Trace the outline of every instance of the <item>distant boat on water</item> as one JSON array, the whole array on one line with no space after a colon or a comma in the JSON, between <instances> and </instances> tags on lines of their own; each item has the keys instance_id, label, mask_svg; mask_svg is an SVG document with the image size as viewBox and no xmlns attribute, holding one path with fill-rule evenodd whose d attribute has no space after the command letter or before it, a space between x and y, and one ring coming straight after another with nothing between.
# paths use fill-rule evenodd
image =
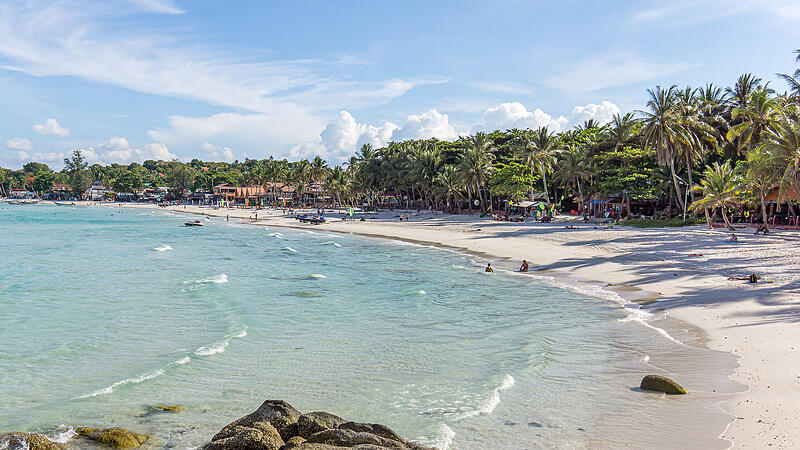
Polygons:
<instances>
[{"instance_id":1,"label":"distant boat on water","mask_svg":"<svg viewBox=\"0 0 800 450\"><path fill-rule=\"evenodd\" d=\"M194 221L189 221L185 222L185 226L204 226L204 225L200 220L196 220Z\"/></svg>"}]
</instances>

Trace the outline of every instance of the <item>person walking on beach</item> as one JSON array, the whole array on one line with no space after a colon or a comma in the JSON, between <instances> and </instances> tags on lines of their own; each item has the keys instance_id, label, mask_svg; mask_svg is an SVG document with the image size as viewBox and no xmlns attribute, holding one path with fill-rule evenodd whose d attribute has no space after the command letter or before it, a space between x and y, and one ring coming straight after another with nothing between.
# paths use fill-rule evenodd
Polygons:
<instances>
[{"instance_id":1,"label":"person walking on beach","mask_svg":"<svg viewBox=\"0 0 800 450\"><path fill-rule=\"evenodd\" d=\"M486 269L485 267L485 272L489 273L493 273L494 271L492 267L491 268L491 263L488 263Z\"/></svg>"},{"instance_id":2,"label":"person walking on beach","mask_svg":"<svg viewBox=\"0 0 800 450\"><path fill-rule=\"evenodd\" d=\"M519 272L528 272L529 266L528 262L525 260L523 260L521 265L519 269Z\"/></svg>"}]
</instances>

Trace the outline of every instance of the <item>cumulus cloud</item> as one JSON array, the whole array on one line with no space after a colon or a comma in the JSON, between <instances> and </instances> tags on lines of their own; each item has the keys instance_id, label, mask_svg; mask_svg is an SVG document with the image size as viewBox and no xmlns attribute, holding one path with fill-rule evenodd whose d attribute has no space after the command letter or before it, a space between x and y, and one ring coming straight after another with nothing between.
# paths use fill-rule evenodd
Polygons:
<instances>
[{"instance_id":1,"label":"cumulus cloud","mask_svg":"<svg viewBox=\"0 0 800 450\"><path fill-rule=\"evenodd\" d=\"M99 145L100 148L113 151L116 150L125 150L130 148L131 146L129 142L126 138L116 136L111 138L107 141Z\"/></svg>"},{"instance_id":2,"label":"cumulus cloud","mask_svg":"<svg viewBox=\"0 0 800 450\"><path fill-rule=\"evenodd\" d=\"M227 147L223 147L206 142L204 142L201 147L202 150L205 151L208 157L215 161L224 161L231 162L235 160L235 156L231 149Z\"/></svg>"},{"instance_id":3,"label":"cumulus cloud","mask_svg":"<svg viewBox=\"0 0 800 450\"><path fill-rule=\"evenodd\" d=\"M562 131L566 126L568 122L567 118L563 116L554 117L537 108L530 112L523 104L517 102L501 103L496 107L489 107L484 113L481 122L474 127L475 131L487 131L511 129L515 128L522 129L534 129L545 126L554 131Z\"/></svg>"},{"instance_id":4,"label":"cumulus cloud","mask_svg":"<svg viewBox=\"0 0 800 450\"><path fill-rule=\"evenodd\" d=\"M112 164L113 163L126 164L132 162L136 162L140 163L146 160L159 160L168 161L177 159L177 156L169 151L166 145L159 143L150 143L141 148L133 147L127 139L123 137L115 136L97 146L97 148L89 147L81 150L88 163Z\"/></svg>"},{"instance_id":5,"label":"cumulus cloud","mask_svg":"<svg viewBox=\"0 0 800 450\"><path fill-rule=\"evenodd\" d=\"M44 124L37 124L32 127L32 130L41 135L54 135L62 138L70 136L70 130L61 126L56 119L52 118L47 118Z\"/></svg>"},{"instance_id":6,"label":"cumulus cloud","mask_svg":"<svg viewBox=\"0 0 800 450\"><path fill-rule=\"evenodd\" d=\"M581 124L585 121L592 119L602 124L608 123L612 120L614 115L619 114L620 110L618 106L608 100L604 100L599 104L589 104L582 106L577 106L573 109L571 118L573 123Z\"/></svg>"},{"instance_id":7,"label":"cumulus cloud","mask_svg":"<svg viewBox=\"0 0 800 450\"><path fill-rule=\"evenodd\" d=\"M409 139L423 139L436 138L444 140L455 139L458 135L453 127L449 122L448 114L442 114L434 109L432 109L422 114L409 116L404 124L392 133L392 140L397 141Z\"/></svg>"},{"instance_id":8,"label":"cumulus cloud","mask_svg":"<svg viewBox=\"0 0 800 450\"><path fill-rule=\"evenodd\" d=\"M331 160L343 160L350 156L366 142L376 147L382 147L393 141L399 141L409 139L423 139L436 138L444 140L457 138L457 133L450 123L447 115L432 109L424 113L417 115L410 115L401 126L391 122L386 122L378 126L360 123L347 111L341 111L325 128L317 139L291 148L290 155L296 158L304 158L319 155Z\"/></svg>"},{"instance_id":9,"label":"cumulus cloud","mask_svg":"<svg viewBox=\"0 0 800 450\"><path fill-rule=\"evenodd\" d=\"M10 149L16 150L29 151L33 150L33 145L29 139L25 138L14 137L6 140L6 146Z\"/></svg>"}]
</instances>

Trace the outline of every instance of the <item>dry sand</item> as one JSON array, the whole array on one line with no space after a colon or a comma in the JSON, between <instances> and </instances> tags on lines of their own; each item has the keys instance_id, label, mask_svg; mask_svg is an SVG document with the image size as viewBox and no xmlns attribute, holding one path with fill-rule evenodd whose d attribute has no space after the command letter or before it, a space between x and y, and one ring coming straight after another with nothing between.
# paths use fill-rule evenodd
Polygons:
<instances>
[{"instance_id":1,"label":"dry sand","mask_svg":"<svg viewBox=\"0 0 800 450\"><path fill-rule=\"evenodd\" d=\"M733 353L741 358L733 379L750 386L746 392L732 396L720 406L736 418L722 434L734 447L759 448L771 446L779 448L800 448L800 427L795 426L800 414L800 312L800 251L800 231L776 231L768 236L754 236L751 228L743 228L738 234L740 243L724 243L730 233L698 226L670 229L597 228L573 218L562 217L552 224L498 222L473 216L409 212L411 221L398 221L397 211L369 215L366 221L340 221L341 213L327 213L328 223L316 226L324 230L420 241L491 255L487 260L509 258L514 261L525 259L532 263L532 268L543 267L574 277L639 288L652 293L646 297L658 301L648 307L662 309L671 317L699 327L708 334L708 348ZM253 221L254 210L178 206L169 210L223 217L229 215L232 220ZM258 210L258 225L305 227L281 211ZM742 281L728 281L727 276L746 276L755 272L775 282L752 285ZM574 230L564 229L566 222L576 226ZM688 257L700 253L703 257Z\"/></svg>"}]
</instances>

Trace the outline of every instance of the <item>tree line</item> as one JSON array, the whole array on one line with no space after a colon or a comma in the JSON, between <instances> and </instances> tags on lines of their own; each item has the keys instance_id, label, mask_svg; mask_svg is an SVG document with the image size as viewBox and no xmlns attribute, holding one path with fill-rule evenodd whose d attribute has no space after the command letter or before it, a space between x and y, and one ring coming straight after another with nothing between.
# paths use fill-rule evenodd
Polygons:
<instances>
[{"instance_id":1,"label":"tree line","mask_svg":"<svg viewBox=\"0 0 800 450\"><path fill-rule=\"evenodd\" d=\"M779 189L779 197L794 215L795 210L787 194L800 188L800 68L793 73L780 75L790 88L782 94L754 74L742 74L730 88L710 84L700 87L659 86L648 90L648 100L643 109L615 116L607 125L591 120L568 131L556 132L548 128L480 132L451 141L433 139L392 142L380 149L367 144L341 165L330 166L320 157L295 161L270 159L221 162L148 161L123 165L88 165L78 149L64 161L65 167L59 173L36 161L24 165L21 170L0 169L0 187L24 187L44 193L56 182L69 184L77 195L85 191L92 181L99 181L119 192L128 192L146 186L169 186L173 192L210 190L215 184L228 183L236 186L259 185L291 185L301 194L316 182L341 205L373 203L392 196L408 207L451 210L484 210L524 199L537 199L557 205L565 196L577 198L584 206L589 198L653 199L664 206L666 216L693 213L709 218L717 210L728 224L726 209L743 205L759 209L766 222L765 196L773 189Z\"/></svg>"}]
</instances>

